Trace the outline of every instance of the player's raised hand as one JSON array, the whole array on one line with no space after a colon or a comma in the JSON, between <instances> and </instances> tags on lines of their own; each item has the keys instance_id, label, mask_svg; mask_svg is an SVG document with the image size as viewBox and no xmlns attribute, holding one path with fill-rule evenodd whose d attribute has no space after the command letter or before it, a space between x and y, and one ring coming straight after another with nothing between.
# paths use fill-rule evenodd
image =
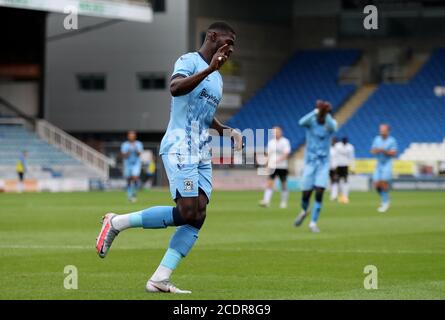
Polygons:
<instances>
[{"instance_id":1,"label":"player's raised hand","mask_svg":"<svg viewBox=\"0 0 445 320\"><path fill-rule=\"evenodd\" d=\"M332 107L330 103L326 101L321 100L317 100L316 103L316 107L319 111L320 115L325 115L330 112L332 111Z\"/></svg>"},{"instance_id":2,"label":"player's raised hand","mask_svg":"<svg viewBox=\"0 0 445 320\"><path fill-rule=\"evenodd\" d=\"M229 44L225 44L219 48L212 58L210 65L211 70L214 71L219 70L229 57L229 51L228 53L229 48Z\"/></svg>"}]
</instances>

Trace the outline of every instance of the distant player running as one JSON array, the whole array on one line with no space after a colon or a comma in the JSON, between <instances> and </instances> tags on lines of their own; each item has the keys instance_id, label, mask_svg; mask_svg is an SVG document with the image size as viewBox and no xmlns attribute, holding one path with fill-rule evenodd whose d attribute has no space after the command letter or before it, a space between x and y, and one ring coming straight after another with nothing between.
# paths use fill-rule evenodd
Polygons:
<instances>
[{"instance_id":1,"label":"distant player running","mask_svg":"<svg viewBox=\"0 0 445 320\"><path fill-rule=\"evenodd\" d=\"M172 237L168 249L159 266L146 285L146 291L151 292L180 293L190 293L190 291L177 289L170 281L170 276L181 260L186 257L194 245L206 217L206 208L211 196L212 186L212 173L209 132L209 128L215 129L219 135L225 134L233 139L235 151L242 150L242 136L238 131L222 125L214 116L218 105L222 97L222 77L218 71L233 52L236 34L231 27L224 22L213 23L208 29L204 43L198 52L187 53L179 58L176 62L170 84L172 99L170 121L165 135L162 141L160 151L169 182L171 195L176 203L176 207L168 206L153 207L125 215L106 214L103 220L103 226L98 238L96 248L100 257L105 257L118 233L129 228L138 228L155 229L176 226L176 231Z\"/></svg>"},{"instance_id":2,"label":"distant player running","mask_svg":"<svg viewBox=\"0 0 445 320\"><path fill-rule=\"evenodd\" d=\"M348 179L350 168L354 164L355 158L355 149L353 145L349 142L347 137L343 137L341 141L335 144L335 153L340 190L340 195L338 201L345 204L349 203L349 183Z\"/></svg>"},{"instance_id":3,"label":"distant player running","mask_svg":"<svg viewBox=\"0 0 445 320\"><path fill-rule=\"evenodd\" d=\"M337 128L337 124L330 113L332 108L329 102L317 100L316 105L316 109L300 119L299 125L306 129L306 145L304 161L304 168L302 180L302 198L301 202L302 210L295 220L295 226L300 226L308 213L311 194L315 189L315 202L312 211L311 221L309 227L311 231L316 233L320 232L317 223L322 205L323 193L327 186L329 176L331 139Z\"/></svg>"},{"instance_id":4,"label":"distant player running","mask_svg":"<svg viewBox=\"0 0 445 320\"><path fill-rule=\"evenodd\" d=\"M388 124L381 124L379 129L380 133L374 140L371 149L371 153L377 157L377 165L374 172L373 179L374 185L381 198L381 204L377 211L382 213L386 212L390 206L389 189L392 176L392 160L397 154L397 143L395 138L390 135L390 128Z\"/></svg>"},{"instance_id":5,"label":"distant player running","mask_svg":"<svg viewBox=\"0 0 445 320\"><path fill-rule=\"evenodd\" d=\"M143 151L143 146L141 142L136 139L136 131L129 131L127 135L128 140L121 145L121 154L123 158L124 170L124 176L127 181L127 194L128 200L132 202L136 202L136 194L137 186L141 172L141 163L140 156Z\"/></svg>"},{"instance_id":6,"label":"distant player running","mask_svg":"<svg viewBox=\"0 0 445 320\"><path fill-rule=\"evenodd\" d=\"M279 127L273 127L275 137L268 142L268 168L272 171L267 182L266 188L264 192L263 200L259 202L261 207L269 207L273 192L274 184L276 177L279 177L281 184L281 197L280 208L284 209L287 208L288 200L287 180L288 172L288 158L291 151L291 148L289 140L283 136L282 129Z\"/></svg>"}]
</instances>

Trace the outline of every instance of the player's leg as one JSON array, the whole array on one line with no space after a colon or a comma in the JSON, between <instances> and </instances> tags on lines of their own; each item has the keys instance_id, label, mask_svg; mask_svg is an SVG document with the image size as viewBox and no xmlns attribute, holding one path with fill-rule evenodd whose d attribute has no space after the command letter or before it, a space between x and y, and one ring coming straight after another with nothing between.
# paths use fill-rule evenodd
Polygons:
<instances>
[{"instance_id":1,"label":"player's leg","mask_svg":"<svg viewBox=\"0 0 445 320\"><path fill-rule=\"evenodd\" d=\"M311 220L309 227L311 231L316 233L320 232L319 228L318 228L317 224L322 206L323 196L325 188L316 186L315 189L315 201L312 209Z\"/></svg>"},{"instance_id":2,"label":"player's leg","mask_svg":"<svg viewBox=\"0 0 445 320\"><path fill-rule=\"evenodd\" d=\"M146 291L151 292L191 293L189 291L184 291L176 288L170 281L171 274L177 267L182 259L187 256L198 238L199 231L204 223L206 216L206 206L208 201L206 196L200 192L199 197L189 198L181 198L177 199L178 206L183 225L177 228L171 239L167 250L158 267L146 284Z\"/></svg>"},{"instance_id":3,"label":"player's leg","mask_svg":"<svg viewBox=\"0 0 445 320\"><path fill-rule=\"evenodd\" d=\"M17 191L20 193L22 193L24 189L24 173L22 172L18 172L18 180Z\"/></svg>"},{"instance_id":4,"label":"player's leg","mask_svg":"<svg viewBox=\"0 0 445 320\"><path fill-rule=\"evenodd\" d=\"M330 170L329 174L330 176L331 187L330 194L330 200L333 201L338 198L338 175L337 168Z\"/></svg>"},{"instance_id":5,"label":"player's leg","mask_svg":"<svg viewBox=\"0 0 445 320\"><path fill-rule=\"evenodd\" d=\"M287 182L288 170L286 169L281 169L279 173L279 176L281 184L281 195L280 208L283 209L287 208L288 202L289 192L287 186Z\"/></svg>"},{"instance_id":6,"label":"player's leg","mask_svg":"<svg viewBox=\"0 0 445 320\"><path fill-rule=\"evenodd\" d=\"M139 179L141 171L141 166L140 164L136 164L132 166L131 171L131 201L134 202L136 201L137 189L138 189Z\"/></svg>"},{"instance_id":7,"label":"player's leg","mask_svg":"<svg viewBox=\"0 0 445 320\"><path fill-rule=\"evenodd\" d=\"M385 183L382 168L378 165L373 175L374 186L380 198L380 205L376 211L383 212L385 200L387 199L387 194L384 189L385 187Z\"/></svg>"},{"instance_id":8,"label":"player's leg","mask_svg":"<svg viewBox=\"0 0 445 320\"><path fill-rule=\"evenodd\" d=\"M185 213L181 213L179 207L167 206L155 206L138 211L126 214L117 215L113 213L109 213L104 216L102 224L102 228L97 239L96 248L100 257L104 258L109 250L114 239L120 232L130 228L135 228L154 229L165 228L169 226L180 226L185 223L181 217ZM171 195L173 199L177 199L178 189L189 197L194 198L197 203L198 191L198 177L197 168L192 166L182 167L180 170L175 163L169 160L167 155L163 159L165 169L169 179ZM184 182L188 182L187 186Z\"/></svg>"},{"instance_id":9,"label":"player's leg","mask_svg":"<svg viewBox=\"0 0 445 320\"><path fill-rule=\"evenodd\" d=\"M309 190L304 190L302 191L301 202L301 208L302 208L300 213L296 218L294 222L294 225L298 227L299 226L301 225L309 213L309 209L310 199L313 189Z\"/></svg>"},{"instance_id":10,"label":"player's leg","mask_svg":"<svg viewBox=\"0 0 445 320\"><path fill-rule=\"evenodd\" d=\"M132 169L130 165L124 165L124 170L123 174L125 179L126 179L127 185L126 189L127 195L127 199L130 201L132 197L132 178L131 169Z\"/></svg>"},{"instance_id":11,"label":"player's leg","mask_svg":"<svg viewBox=\"0 0 445 320\"><path fill-rule=\"evenodd\" d=\"M315 181L315 171L316 167L315 164L305 163L304 167L303 174L301 181L302 192L301 201L301 211L294 221L294 226L300 226L309 212L310 199L314 185Z\"/></svg>"},{"instance_id":12,"label":"player's leg","mask_svg":"<svg viewBox=\"0 0 445 320\"><path fill-rule=\"evenodd\" d=\"M129 185L128 196L130 201L134 203L135 201L136 203L136 195L137 183L137 179L135 176L131 176L129 180Z\"/></svg>"},{"instance_id":13,"label":"player's leg","mask_svg":"<svg viewBox=\"0 0 445 320\"><path fill-rule=\"evenodd\" d=\"M102 259L106 256L114 240L119 233L127 229L132 228L157 229L166 228L169 226L176 226L184 224L180 218L180 213L178 207L166 206L157 206L130 213L118 215L113 213L109 213L104 216L102 223L102 228L97 239L96 248L98 254Z\"/></svg>"},{"instance_id":14,"label":"player's leg","mask_svg":"<svg viewBox=\"0 0 445 320\"><path fill-rule=\"evenodd\" d=\"M349 173L348 171L348 167L343 167L342 172L343 170L340 185L342 196L342 202L346 204L349 203L349 184L348 177Z\"/></svg>"},{"instance_id":15,"label":"player's leg","mask_svg":"<svg viewBox=\"0 0 445 320\"><path fill-rule=\"evenodd\" d=\"M381 205L378 209L379 212L383 213L387 211L389 209L390 205L389 189L390 187L390 174L387 174L382 177L386 180L380 180L380 185L381 193L380 191L381 199Z\"/></svg>"},{"instance_id":16,"label":"player's leg","mask_svg":"<svg viewBox=\"0 0 445 320\"><path fill-rule=\"evenodd\" d=\"M268 178L266 182L266 186L264 191L263 198L260 202L259 205L263 207L269 207L272 197L273 194L274 182L277 174L275 169L274 171Z\"/></svg>"},{"instance_id":17,"label":"player's leg","mask_svg":"<svg viewBox=\"0 0 445 320\"><path fill-rule=\"evenodd\" d=\"M160 265L148 282L146 288L150 292L171 292L171 289L168 289L171 284L169 279L173 271L182 259L187 256L197 240L199 232L202 227L206 217L206 208L211 196L212 186L212 168L210 163L198 165L199 179L197 185L199 194L197 198L183 198L178 195L177 201L181 217L185 225L178 227L171 239L169 247ZM179 293L189 293L183 291Z\"/></svg>"},{"instance_id":18,"label":"player's leg","mask_svg":"<svg viewBox=\"0 0 445 320\"><path fill-rule=\"evenodd\" d=\"M323 195L328 183L329 169L329 162L323 162L318 164L315 176L315 200L314 204L312 208L311 221L309 227L312 230L310 231L318 233L320 231L317 224L322 206Z\"/></svg>"},{"instance_id":19,"label":"player's leg","mask_svg":"<svg viewBox=\"0 0 445 320\"><path fill-rule=\"evenodd\" d=\"M347 167L345 167L341 166L343 167L338 167L338 171L339 187L340 191L339 202L342 203L347 203L347 192L346 188L347 178Z\"/></svg>"},{"instance_id":20,"label":"player's leg","mask_svg":"<svg viewBox=\"0 0 445 320\"><path fill-rule=\"evenodd\" d=\"M127 177L129 178L126 178L127 184L127 189L126 187L127 194L127 198L130 202L131 201L132 193L132 181L131 177Z\"/></svg>"}]
</instances>

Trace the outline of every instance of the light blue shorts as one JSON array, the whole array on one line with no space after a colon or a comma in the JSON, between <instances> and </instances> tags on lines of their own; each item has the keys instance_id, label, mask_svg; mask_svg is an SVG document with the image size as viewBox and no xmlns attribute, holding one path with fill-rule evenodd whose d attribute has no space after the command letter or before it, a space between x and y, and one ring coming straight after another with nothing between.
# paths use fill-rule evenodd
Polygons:
<instances>
[{"instance_id":1,"label":"light blue shorts","mask_svg":"<svg viewBox=\"0 0 445 320\"><path fill-rule=\"evenodd\" d=\"M392 167L391 165L387 165L381 166L382 165L377 165L373 175L373 182L382 181L390 182L392 178Z\"/></svg>"},{"instance_id":2,"label":"light blue shorts","mask_svg":"<svg viewBox=\"0 0 445 320\"><path fill-rule=\"evenodd\" d=\"M326 188L328 184L329 174L329 161L322 161L316 160L318 161L309 162L305 163L303 172L302 181L302 190L305 191L311 190L315 187Z\"/></svg>"},{"instance_id":3,"label":"light blue shorts","mask_svg":"<svg viewBox=\"0 0 445 320\"><path fill-rule=\"evenodd\" d=\"M124 177L126 178L135 177L139 177L141 172L141 163L135 163L137 164L133 164L129 165L130 164L124 165Z\"/></svg>"},{"instance_id":4,"label":"light blue shorts","mask_svg":"<svg viewBox=\"0 0 445 320\"><path fill-rule=\"evenodd\" d=\"M177 192L182 197L186 198L189 197L197 197L200 189L204 192L210 202L210 200L212 189L212 166L210 162L206 163L180 163L175 159L176 155L162 155L163 163L168 177L171 195L174 200L177 198Z\"/></svg>"}]
</instances>

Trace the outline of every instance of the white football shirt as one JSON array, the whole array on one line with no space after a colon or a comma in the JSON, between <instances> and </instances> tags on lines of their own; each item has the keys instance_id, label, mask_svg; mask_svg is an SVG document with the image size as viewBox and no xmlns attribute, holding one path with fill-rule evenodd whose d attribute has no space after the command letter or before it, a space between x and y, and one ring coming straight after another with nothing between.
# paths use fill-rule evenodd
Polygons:
<instances>
[{"instance_id":1,"label":"white football shirt","mask_svg":"<svg viewBox=\"0 0 445 320\"><path fill-rule=\"evenodd\" d=\"M268 166L269 168L284 169L288 169L288 161L287 156L283 161L278 159L285 154L290 154L291 148L289 140L284 137L279 138L281 139L273 139L268 142L268 158L269 156Z\"/></svg>"},{"instance_id":2,"label":"white football shirt","mask_svg":"<svg viewBox=\"0 0 445 320\"><path fill-rule=\"evenodd\" d=\"M352 144L349 143L345 144L342 142L337 142L335 145L335 156L336 160L335 161L338 167L347 167L352 165L354 161L355 157L355 150Z\"/></svg>"},{"instance_id":3,"label":"white football shirt","mask_svg":"<svg viewBox=\"0 0 445 320\"><path fill-rule=\"evenodd\" d=\"M331 146L330 149L330 168L331 170L335 170L337 168L336 157L336 151L335 146Z\"/></svg>"}]
</instances>

